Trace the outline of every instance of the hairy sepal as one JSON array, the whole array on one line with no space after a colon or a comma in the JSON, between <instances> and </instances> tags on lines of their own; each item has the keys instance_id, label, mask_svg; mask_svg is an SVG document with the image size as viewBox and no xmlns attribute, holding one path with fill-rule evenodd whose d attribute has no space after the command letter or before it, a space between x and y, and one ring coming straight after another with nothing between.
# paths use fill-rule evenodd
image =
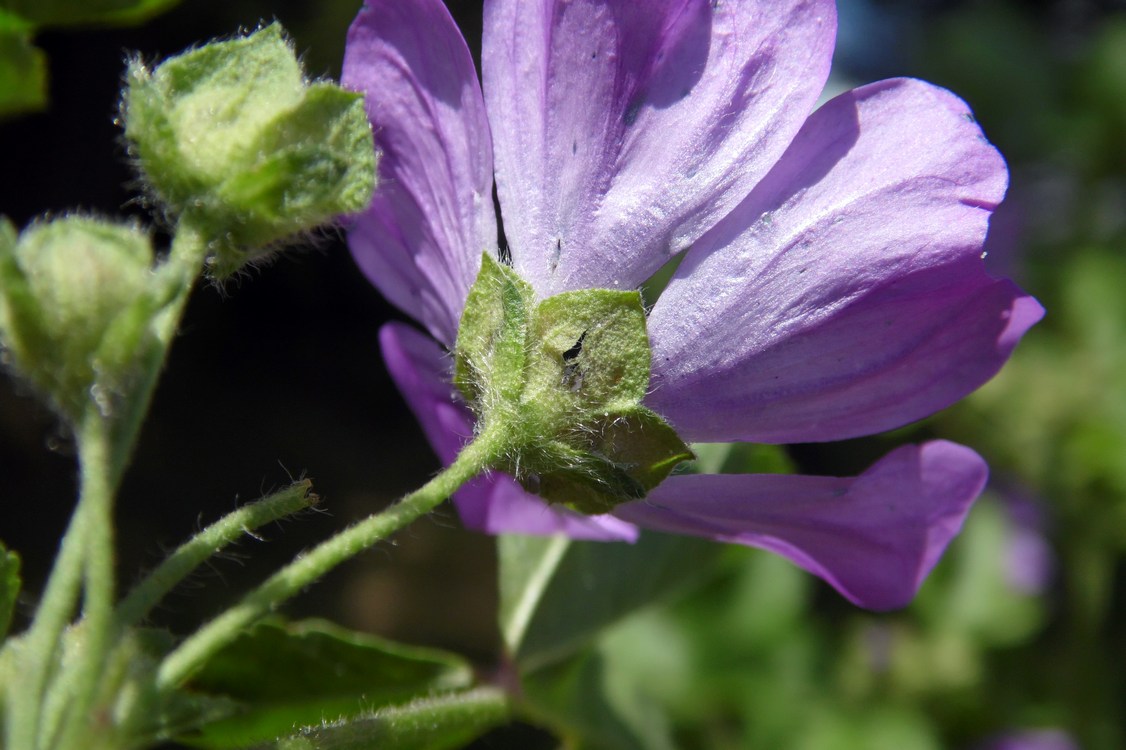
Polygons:
<instances>
[{"instance_id":1,"label":"hairy sepal","mask_svg":"<svg viewBox=\"0 0 1126 750\"><path fill-rule=\"evenodd\" d=\"M604 514L620 503L641 498L666 477L679 462L693 458L689 448L660 416L640 405L649 383L650 352L643 305L638 292L594 289L571 291L537 302L532 288L511 269L485 253L480 274L469 294L461 321L455 357L455 383L478 417L478 431L505 443L501 468L513 474L525 488L550 502L564 504L587 514Z\"/></svg>"},{"instance_id":2,"label":"hairy sepal","mask_svg":"<svg viewBox=\"0 0 1126 750\"><path fill-rule=\"evenodd\" d=\"M292 46L279 25L272 24L244 37L212 43L171 58L151 70L135 59L128 69L121 107L126 139L150 197L170 222L187 221L206 238L212 253L210 273L217 278L227 278L248 263L269 254L281 242L368 207L372 196L377 158L361 95L330 83L307 81Z\"/></svg>"}]
</instances>

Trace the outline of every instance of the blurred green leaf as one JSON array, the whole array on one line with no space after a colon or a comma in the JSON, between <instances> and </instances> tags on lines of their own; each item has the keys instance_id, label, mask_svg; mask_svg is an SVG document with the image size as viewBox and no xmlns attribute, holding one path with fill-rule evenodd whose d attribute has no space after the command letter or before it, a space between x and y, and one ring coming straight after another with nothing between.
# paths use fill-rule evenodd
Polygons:
<instances>
[{"instance_id":1,"label":"blurred green leaf","mask_svg":"<svg viewBox=\"0 0 1126 750\"><path fill-rule=\"evenodd\" d=\"M712 750L740 750L747 747L785 748L800 731L819 691L833 692L832 682L817 674L809 618L796 616L793 603L805 601L809 578L785 560L759 550L725 547L721 576L670 604L643 608L603 631L592 645L568 659L525 676L524 689L532 717L554 728L572 747L586 749L691 747ZM786 615L767 611L773 604L780 604ZM780 585L769 579L779 573Z\"/></svg>"},{"instance_id":2,"label":"blurred green leaf","mask_svg":"<svg viewBox=\"0 0 1126 750\"><path fill-rule=\"evenodd\" d=\"M531 621L539 604L558 569L560 563L573 542L566 536L540 537L513 535L502 535L497 538L500 598L498 616L502 636L507 649L514 654L519 652Z\"/></svg>"},{"instance_id":3,"label":"blurred green leaf","mask_svg":"<svg viewBox=\"0 0 1126 750\"><path fill-rule=\"evenodd\" d=\"M1013 577L1023 571L1012 570L1010 566L1023 562L1017 556L1021 551L1014 546L1022 543L1012 519L997 498L986 498L975 505L960 535L952 544L945 564L939 568L918 599L916 609L935 631L950 631L970 639L976 646L997 646L1021 642L1038 629L1043 619L1043 605L1036 593L1021 589Z\"/></svg>"},{"instance_id":4,"label":"blurred green leaf","mask_svg":"<svg viewBox=\"0 0 1126 750\"><path fill-rule=\"evenodd\" d=\"M809 613L809 608L815 586L814 579L791 562L773 553L757 549L734 547L728 553L733 559L734 574L722 603L714 608L715 627L722 629L724 641L741 643L748 649L771 650L793 636L794 629L799 628Z\"/></svg>"},{"instance_id":5,"label":"blurred green leaf","mask_svg":"<svg viewBox=\"0 0 1126 750\"><path fill-rule=\"evenodd\" d=\"M4 6L0 13L0 28L4 28L4 17L23 19L34 27L97 24L129 25L142 22L177 4L181 0L4 0Z\"/></svg>"},{"instance_id":6,"label":"blurred green leaf","mask_svg":"<svg viewBox=\"0 0 1126 750\"><path fill-rule=\"evenodd\" d=\"M701 650L694 638L706 629L684 628L671 612L684 604L683 598L671 607L649 607L632 614L616 625L607 629L596 643L607 669L606 681L636 694L631 702L653 701L678 709L684 704L693 702L691 693L697 688L694 661Z\"/></svg>"},{"instance_id":7,"label":"blurred green leaf","mask_svg":"<svg viewBox=\"0 0 1126 750\"><path fill-rule=\"evenodd\" d=\"M1106 176L1112 180L1119 179L1126 168L1126 140L1121 137L1126 128L1126 17L1120 14L1110 18L1094 34L1075 76L1076 93L1081 97L1079 110L1087 117L1090 126L1087 130L1088 142L1076 144L1088 157L1088 166L1093 167L1096 174Z\"/></svg>"},{"instance_id":8,"label":"blurred green leaf","mask_svg":"<svg viewBox=\"0 0 1126 750\"><path fill-rule=\"evenodd\" d=\"M1053 503L1060 522L1088 535L1084 547L1126 550L1126 300L1120 290L1126 274L1126 259L1109 248L1090 247L1072 250L1066 265L1051 267L1052 288L1047 291L1048 317L1017 350L1003 372L948 416L954 417L947 433L981 447L994 464L1017 472Z\"/></svg>"},{"instance_id":9,"label":"blurred green leaf","mask_svg":"<svg viewBox=\"0 0 1126 750\"><path fill-rule=\"evenodd\" d=\"M279 750L443 750L461 747L489 729L504 722L508 717L508 701L503 692L494 688L480 688L433 697L417 699L405 705L388 707L357 719L328 722L271 745Z\"/></svg>"},{"instance_id":10,"label":"blurred green leaf","mask_svg":"<svg viewBox=\"0 0 1126 750\"><path fill-rule=\"evenodd\" d=\"M711 573L723 547L703 540L645 532L635 544L570 541L562 537L537 538L508 535L498 538L500 569L500 624L505 643L524 672L575 653L605 628L636 609L666 597Z\"/></svg>"},{"instance_id":11,"label":"blurred green leaf","mask_svg":"<svg viewBox=\"0 0 1126 750\"><path fill-rule=\"evenodd\" d=\"M659 706L638 690L637 675L627 670L615 670L611 664L612 650L591 648L561 663L557 663L528 677L522 684L523 692L534 718L554 728L571 750L670 750L674 747L664 715Z\"/></svg>"},{"instance_id":12,"label":"blurred green leaf","mask_svg":"<svg viewBox=\"0 0 1126 750\"><path fill-rule=\"evenodd\" d=\"M799 732L802 738L795 744L795 750L939 750L941 745L935 736L932 728L924 717L909 709L889 706L866 712L858 712L841 709L819 712L809 717Z\"/></svg>"},{"instance_id":13,"label":"blurred green leaf","mask_svg":"<svg viewBox=\"0 0 1126 750\"><path fill-rule=\"evenodd\" d=\"M1066 116L1061 106L1061 91L1066 87L1062 68L1043 52L1048 43L1043 31L1029 14L1021 12L1020 5L1002 2L966 3L941 15L922 38L921 53L928 79L952 89L970 105L987 135L1003 145L1007 156L1026 156L1036 153L1055 140Z\"/></svg>"},{"instance_id":14,"label":"blurred green leaf","mask_svg":"<svg viewBox=\"0 0 1126 750\"><path fill-rule=\"evenodd\" d=\"M695 462L689 465L689 469L702 473L792 473L796 468L783 447L773 445L746 443L695 443L690 446L697 458Z\"/></svg>"},{"instance_id":15,"label":"blurred green leaf","mask_svg":"<svg viewBox=\"0 0 1126 750\"><path fill-rule=\"evenodd\" d=\"M724 546L698 539L646 532L635 545L572 541L562 537L501 536L497 541L500 564L500 622L505 644L525 672L578 651L601 631L636 610L714 574L717 562L724 553ZM694 444L698 459L689 468L709 472L789 472L794 467L783 449L776 446L740 444Z\"/></svg>"},{"instance_id":16,"label":"blurred green leaf","mask_svg":"<svg viewBox=\"0 0 1126 750\"><path fill-rule=\"evenodd\" d=\"M434 650L406 646L347 630L322 621L306 621L295 623L268 622L255 627L218 654L191 680L188 691L236 700L242 708L229 718L196 728L177 739L191 744L215 748L243 747L284 736L301 726L320 726L324 720L371 717L376 710L470 686L472 679L471 667L459 657Z\"/></svg>"},{"instance_id":17,"label":"blurred green leaf","mask_svg":"<svg viewBox=\"0 0 1126 750\"><path fill-rule=\"evenodd\" d=\"M745 748L787 748L823 694L839 694L821 659L835 647L823 641L835 631L818 632L823 619L810 610L815 584L810 576L785 559L766 551L732 546L726 550L722 576L667 609L677 630L672 632L636 617L610 636L620 643L628 640L639 644L648 638L651 650L662 652L660 660L678 684L665 686L656 696L670 711L679 732L690 730L703 737L692 746L718 750L741 750Z\"/></svg>"},{"instance_id":18,"label":"blurred green leaf","mask_svg":"<svg viewBox=\"0 0 1126 750\"><path fill-rule=\"evenodd\" d=\"M21 586L20 567L20 559L17 554L6 549L4 545L0 543L0 642L7 635Z\"/></svg>"},{"instance_id":19,"label":"blurred green leaf","mask_svg":"<svg viewBox=\"0 0 1126 750\"><path fill-rule=\"evenodd\" d=\"M0 117L45 109L48 102L48 70L46 54L32 44L33 33L43 28L88 25L103 25L107 26L139 24L177 4L181 0L0 0Z\"/></svg>"},{"instance_id":20,"label":"blurred green leaf","mask_svg":"<svg viewBox=\"0 0 1126 750\"><path fill-rule=\"evenodd\" d=\"M0 13L0 116L43 109L47 100L47 67L45 54L33 45L29 33L18 28L18 21Z\"/></svg>"},{"instance_id":21,"label":"blurred green leaf","mask_svg":"<svg viewBox=\"0 0 1126 750\"><path fill-rule=\"evenodd\" d=\"M20 33L29 33L34 30L33 25L26 19L12 12L7 9L7 3L0 8L0 34L17 32Z\"/></svg>"}]
</instances>

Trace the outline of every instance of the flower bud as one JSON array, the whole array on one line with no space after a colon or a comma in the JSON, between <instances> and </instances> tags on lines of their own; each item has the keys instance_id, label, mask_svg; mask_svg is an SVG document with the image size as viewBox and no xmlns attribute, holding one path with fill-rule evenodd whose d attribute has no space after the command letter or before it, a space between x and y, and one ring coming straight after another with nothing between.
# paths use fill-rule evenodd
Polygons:
<instances>
[{"instance_id":1,"label":"flower bud","mask_svg":"<svg viewBox=\"0 0 1126 750\"><path fill-rule=\"evenodd\" d=\"M14 366L66 417L77 421L91 397L104 412L110 410L113 391L123 384L143 349L145 332L155 306L152 247L148 236L141 228L82 217L70 217L32 225L18 237L12 223L0 218L0 337Z\"/></svg>"},{"instance_id":2,"label":"flower bud","mask_svg":"<svg viewBox=\"0 0 1126 750\"><path fill-rule=\"evenodd\" d=\"M307 82L292 48L279 25L273 24L245 37L213 43L169 59L152 71L136 61L130 65L122 106L126 135L151 194L172 219L188 218L211 243L215 253L213 273L222 278L264 253L269 245L332 220L335 216L364 209L371 200L376 160L370 124L364 111L361 96L325 82Z\"/></svg>"}]
</instances>

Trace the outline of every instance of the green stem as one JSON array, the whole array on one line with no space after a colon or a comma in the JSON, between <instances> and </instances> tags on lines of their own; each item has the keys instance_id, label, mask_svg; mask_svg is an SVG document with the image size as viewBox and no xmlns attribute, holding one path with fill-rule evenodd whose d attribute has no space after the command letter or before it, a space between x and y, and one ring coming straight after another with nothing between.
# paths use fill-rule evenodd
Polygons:
<instances>
[{"instance_id":1,"label":"green stem","mask_svg":"<svg viewBox=\"0 0 1126 750\"><path fill-rule=\"evenodd\" d=\"M216 653L236 638L247 627L339 565L434 509L460 487L499 459L503 438L498 434L495 439L486 433L481 435L462 450L453 463L423 486L383 512L368 518L339 533L296 559L273 575L236 605L220 615L191 636L163 660L157 675L158 688L166 691L177 688Z\"/></svg>"},{"instance_id":2,"label":"green stem","mask_svg":"<svg viewBox=\"0 0 1126 750\"><path fill-rule=\"evenodd\" d=\"M25 637L21 667L26 679L18 690L12 690L13 709L8 716L6 747L16 750L35 749L39 733L40 717L48 681L53 671L63 633L71 619L78 596L87 539L86 507L80 500L65 534L33 622Z\"/></svg>"},{"instance_id":3,"label":"green stem","mask_svg":"<svg viewBox=\"0 0 1126 750\"><path fill-rule=\"evenodd\" d=\"M502 690L494 687L479 687L467 691L433 696L416 700L406 705L385 707L366 717L308 729L295 736L278 742L277 750L366 750L374 747L387 748L452 747L465 745L488 730L507 721L511 710L510 699Z\"/></svg>"},{"instance_id":4,"label":"green stem","mask_svg":"<svg viewBox=\"0 0 1126 750\"><path fill-rule=\"evenodd\" d=\"M116 487L127 463L154 394L159 377L195 282L200 274L207 251L207 244L203 237L189 222L181 221L173 238L168 257L160 271L167 285L167 302L154 319L152 329L157 345L149 347L144 360L140 365L140 374L115 420L112 445L111 482Z\"/></svg>"},{"instance_id":5,"label":"green stem","mask_svg":"<svg viewBox=\"0 0 1126 750\"><path fill-rule=\"evenodd\" d=\"M81 471L81 504L85 506L86 546L83 595L81 648L77 649L74 667L62 671L51 686L45 700L40 735L44 747L71 747L86 728L86 718L95 702L102 670L114 643L113 606L115 595L113 530L112 516L114 485L111 479L112 461L108 424L94 405L88 409L78 437ZM61 741L57 744L53 741L63 716L71 716L71 720L62 725Z\"/></svg>"},{"instance_id":6,"label":"green stem","mask_svg":"<svg viewBox=\"0 0 1126 750\"><path fill-rule=\"evenodd\" d=\"M303 480L262 500L245 506L227 515L194 536L182 545L154 570L145 577L116 608L116 626L121 629L134 625L145 617L160 600L198 566L243 535L266 524L314 505L318 499L311 491L312 483L308 480Z\"/></svg>"},{"instance_id":7,"label":"green stem","mask_svg":"<svg viewBox=\"0 0 1126 750\"><path fill-rule=\"evenodd\" d=\"M7 730L6 746L15 750L31 750L54 733L53 722L45 723L45 705L50 702L61 706L69 704L72 677L80 683L89 679L90 664L103 662L112 639L112 605L106 620L105 602L113 602L112 500L153 393L165 357L207 249L199 234L187 226L176 234L168 260L169 301L153 326L159 345L151 347L140 367L141 375L109 434L108 426L93 404L78 431L81 454L81 487L78 502L62 541L35 617L24 639L22 665L25 681L15 696ZM75 672L70 670L58 676L59 685L50 685L63 635L73 615L83 577L86 585L84 614L95 619L96 640L83 650L88 661Z\"/></svg>"}]
</instances>

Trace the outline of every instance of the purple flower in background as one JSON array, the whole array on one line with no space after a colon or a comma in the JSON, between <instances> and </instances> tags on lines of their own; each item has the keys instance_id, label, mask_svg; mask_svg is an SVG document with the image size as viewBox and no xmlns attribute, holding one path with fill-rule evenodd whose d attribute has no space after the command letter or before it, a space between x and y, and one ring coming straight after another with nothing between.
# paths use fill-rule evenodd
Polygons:
<instances>
[{"instance_id":1,"label":"purple flower in background","mask_svg":"<svg viewBox=\"0 0 1126 750\"><path fill-rule=\"evenodd\" d=\"M1029 495L1011 489L1001 497L1008 524L1008 535L1004 559L1005 582L1014 592L1029 596L1041 595L1049 586L1055 573L1056 560L1047 536L1047 524L1042 506Z\"/></svg>"},{"instance_id":2,"label":"purple flower in background","mask_svg":"<svg viewBox=\"0 0 1126 750\"><path fill-rule=\"evenodd\" d=\"M344 66L344 85L363 92L382 155L378 195L349 235L355 259L374 284L434 338L399 323L385 326L380 337L387 366L441 458L448 463L473 432L472 416L456 397L449 373L460 314L484 250L498 253L494 176L512 265L541 298L576 288L635 288L679 253L684 259L651 311L652 391L644 404L664 416L686 441L777 443L838 440L894 428L941 410L991 378L1043 310L1015 285L986 274L980 255L990 214L1006 192L1007 169L958 97L918 80L888 80L847 92L811 113L828 74L836 27L835 7L829 0L485 0L482 92L469 51L441 0L369 0L350 30ZM851 601L877 609L908 603L984 485L988 468L972 450L947 441L898 448L857 478L763 475L678 475L610 515L589 517L538 500L501 473L476 480L454 498L465 525L491 533L567 534L577 538L632 540L639 526L770 548L830 582Z\"/></svg>"},{"instance_id":3,"label":"purple flower in background","mask_svg":"<svg viewBox=\"0 0 1126 750\"><path fill-rule=\"evenodd\" d=\"M1026 730L1000 735L981 745L977 746L979 750L1079 750L1079 746L1070 735L1061 730L1053 729L1039 729L1037 730Z\"/></svg>"}]
</instances>

